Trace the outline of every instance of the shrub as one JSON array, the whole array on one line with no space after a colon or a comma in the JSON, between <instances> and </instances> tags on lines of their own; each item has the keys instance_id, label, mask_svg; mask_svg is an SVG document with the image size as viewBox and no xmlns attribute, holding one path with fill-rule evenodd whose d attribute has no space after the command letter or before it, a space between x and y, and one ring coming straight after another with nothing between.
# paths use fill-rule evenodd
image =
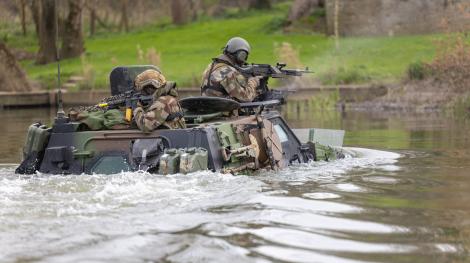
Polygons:
<instances>
[{"instance_id":1,"label":"shrub","mask_svg":"<svg viewBox=\"0 0 470 263\"><path fill-rule=\"evenodd\" d=\"M145 54L145 59L144 56L144 52L140 45L137 45L137 60L142 64L147 64L154 65L160 67L161 63L161 53L156 51L155 47L148 48Z\"/></svg>"},{"instance_id":2,"label":"shrub","mask_svg":"<svg viewBox=\"0 0 470 263\"><path fill-rule=\"evenodd\" d=\"M265 32L270 33L274 33L281 30L282 29L288 24L287 19L284 17L275 17L269 22L271 23L266 24L264 28Z\"/></svg>"},{"instance_id":3,"label":"shrub","mask_svg":"<svg viewBox=\"0 0 470 263\"><path fill-rule=\"evenodd\" d=\"M279 60L279 62L285 63L291 68L302 68L303 66L300 60L299 50L294 48L291 44L287 42L283 42L283 43L279 45L279 44L275 43L274 49L277 56Z\"/></svg>"},{"instance_id":4,"label":"shrub","mask_svg":"<svg viewBox=\"0 0 470 263\"><path fill-rule=\"evenodd\" d=\"M324 8L314 8L316 9L312 12L311 16L316 17L326 17L326 9Z\"/></svg>"},{"instance_id":5,"label":"shrub","mask_svg":"<svg viewBox=\"0 0 470 263\"><path fill-rule=\"evenodd\" d=\"M456 92L469 91L470 83L470 46L468 34L470 27L468 24L463 24L458 32L454 33L449 30L445 37L436 41L436 58L428 65L434 78ZM470 19L470 3L460 3L456 7ZM449 18L443 21L443 25L444 29L449 28Z\"/></svg>"},{"instance_id":6,"label":"shrub","mask_svg":"<svg viewBox=\"0 0 470 263\"><path fill-rule=\"evenodd\" d=\"M418 62L414 62L409 65L407 71L407 75L409 80L422 80L429 76L431 74L429 65L420 61L416 61Z\"/></svg>"},{"instance_id":7,"label":"shrub","mask_svg":"<svg viewBox=\"0 0 470 263\"><path fill-rule=\"evenodd\" d=\"M160 67L161 65L161 53L156 51L157 50L153 47L148 49L146 54L147 60L149 64L154 65Z\"/></svg>"},{"instance_id":8,"label":"shrub","mask_svg":"<svg viewBox=\"0 0 470 263\"><path fill-rule=\"evenodd\" d=\"M322 83L328 85L334 85L355 84L364 83L370 81L372 78L368 72L367 72L366 68L362 66L363 67L359 67L347 68L341 67L337 70L333 70L328 72L324 74L319 77Z\"/></svg>"},{"instance_id":9,"label":"shrub","mask_svg":"<svg viewBox=\"0 0 470 263\"><path fill-rule=\"evenodd\" d=\"M466 91L470 86L470 46L467 41L467 37L462 33L455 33L438 42L438 48L436 57L429 65L431 71L433 76L434 77L441 82L446 84L452 89L456 91Z\"/></svg>"},{"instance_id":10,"label":"shrub","mask_svg":"<svg viewBox=\"0 0 470 263\"><path fill-rule=\"evenodd\" d=\"M136 47L137 51L137 60L140 62L138 63L143 63L144 61L144 52L141 47L139 43Z\"/></svg>"}]
</instances>

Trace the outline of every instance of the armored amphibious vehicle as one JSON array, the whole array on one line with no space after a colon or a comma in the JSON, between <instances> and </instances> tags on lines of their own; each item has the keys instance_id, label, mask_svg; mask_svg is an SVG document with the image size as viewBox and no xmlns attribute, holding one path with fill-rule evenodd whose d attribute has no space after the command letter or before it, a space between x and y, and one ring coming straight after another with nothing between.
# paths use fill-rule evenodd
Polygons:
<instances>
[{"instance_id":1,"label":"armored amphibious vehicle","mask_svg":"<svg viewBox=\"0 0 470 263\"><path fill-rule=\"evenodd\" d=\"M261 169L281 169L291 164L322 160L331 160L342 157L341 148L345 131L316 129L291 129L275 108L280 102L276 100L263 101L248 103L240 103L229 99L209 97L188 97L180 100L180 104L185 111L186 129L163 129L145 133L137 129L113 130L86 130L80 123L71 121L65 116L57 117L51 128L36 122L29 127L23 153L23 160L16 172L22 174L31 174L37 172L52 174L111 174L120 172L141 170L161 174L188 173L203 170L221 171L227 173L249 172ZM146 69L155 67L149 66L117 67L110 73L111 95L118 95L133 90L133 80L136 75Z\"/></svg>"}]
</instances>

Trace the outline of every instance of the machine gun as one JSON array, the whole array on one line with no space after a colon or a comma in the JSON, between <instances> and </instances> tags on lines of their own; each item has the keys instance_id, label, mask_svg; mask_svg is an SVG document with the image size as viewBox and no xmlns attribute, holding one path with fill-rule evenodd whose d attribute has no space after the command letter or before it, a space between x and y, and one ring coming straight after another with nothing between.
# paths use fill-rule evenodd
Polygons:
<instances>
[{"instance_id":1,"label":"machine gun","mask_svg":"<svg viewBox=\"0 0 470 263\"><path fill-rule=\"evenodd\" d=\"M139 92L132 90L130 90L123 93L103 99L102 103L95 105L100 108L112 109L116 109L122 107L126 107L125 114L125 119L130 122L132 119L132 113L135 108L137 108L138 104L145 106L151 105L153 102L153 95L144 95Z\"/></svg>"},{"instance_id":2,"label":"machine gun","mask_svg":"<svg viewBox=\"0 0 470 263\"><path fill-rule=\"evenodd\" d=\"M240 67L237 68L242 74L248 77L254 77L258 76L262 77L258 89L259 94L254 101L278 100L282 103L284 103L285 99L289 92L292 92L292 90L270 90L268 87L268 78L285 78L293 76L297 77L301 76L305 73L314 73L307 68L303 70L299 69L284 69L287 65L284 63L277 63L275 67L269 64L252 64Z\"/></svg>"}]
</instances>

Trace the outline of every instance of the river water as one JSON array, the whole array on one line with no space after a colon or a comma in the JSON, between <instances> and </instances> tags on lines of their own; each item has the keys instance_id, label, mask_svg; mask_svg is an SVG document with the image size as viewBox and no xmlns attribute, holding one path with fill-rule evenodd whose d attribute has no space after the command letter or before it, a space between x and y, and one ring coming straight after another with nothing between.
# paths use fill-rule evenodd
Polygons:
<instances>
[{"instance_id":1,"label":"river water","mask_svg":"<svg viewBox=\"0 0 470 263\"><path fill-rule=\"evenodd\" d=\"M343 160L294 166L277 173L266 172L253 176L236 176L205 172L188 175L161 176L138 172L107 175L53 176L49 175L19 176L14 174L14 164L19 162L20 150L27 126L35 120L51 121L54 111L47 109L9 110L0 111L3 123L0 129L0 209L0 262L278 262L468 262L470 245L470 119L439 114L393 114L323 110L304 103L290 103L284 110L284 114L293 127L317 127L347 130L345 142L352 155Z\"/></svg>"}]
</instances>

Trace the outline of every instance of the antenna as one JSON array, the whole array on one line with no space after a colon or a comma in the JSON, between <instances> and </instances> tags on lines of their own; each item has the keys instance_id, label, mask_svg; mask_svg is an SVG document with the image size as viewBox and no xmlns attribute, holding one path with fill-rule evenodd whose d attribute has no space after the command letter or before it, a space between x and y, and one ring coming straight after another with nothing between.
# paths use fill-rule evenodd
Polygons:
<instances>
[{"instance_id":1,"label":"antenna","mask_svg":"<svg viewBox=\"0 0 470 263\"><path fill-rule=\"evenodd\" d=\"M56 34L55 38L56 50L57 72L57 78L58 94L57 92L58 98L58 109L56 117L56 119L64 119L66 118L65 113L63 109L62 94L61 88L60 69L60 62L59 41L59 36L58 9L58 1L56 0L55 3L55 10Z\"/></svg>"}]
</instances>

